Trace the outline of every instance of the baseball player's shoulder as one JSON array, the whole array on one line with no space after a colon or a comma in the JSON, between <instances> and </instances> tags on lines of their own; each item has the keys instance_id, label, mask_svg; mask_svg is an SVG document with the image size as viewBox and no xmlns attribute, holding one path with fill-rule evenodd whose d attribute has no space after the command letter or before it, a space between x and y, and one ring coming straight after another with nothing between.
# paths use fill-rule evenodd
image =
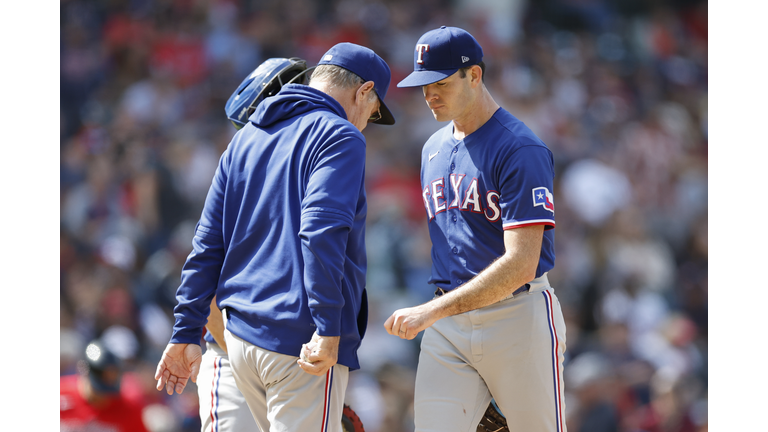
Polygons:
<instances>
[{"instance_id":1,"label":"baseball player's shoulder","mask_svg":"<svg viewBox=\"0 0 768 432\"><path fill-rule=\"evenodd\" d=\"M522 121L507 111L503 108L499 108L492 118L492 134L497 135L496 140L513 152L523 147L532 146L539 147L549 152L551 151L542 140Z\"/></svg>"}]
</instances>

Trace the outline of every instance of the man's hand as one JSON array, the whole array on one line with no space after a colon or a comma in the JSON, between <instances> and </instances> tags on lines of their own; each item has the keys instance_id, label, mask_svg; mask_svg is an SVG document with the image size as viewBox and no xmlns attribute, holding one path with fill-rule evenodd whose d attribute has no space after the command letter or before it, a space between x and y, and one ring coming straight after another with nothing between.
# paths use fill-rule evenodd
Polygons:
<instances>
[{"instance_id":1,"label":"man's hand","mask_svg":"<svg viewBox=\"0 0 768 432\"><path fill-rule=\"evenodd\" d=\"M337 363L338 359L339 336L320 336L315 332L310 340L307 344L303 344L297 363L301 369L310 374L320 376L324 375L327 371Z\"/></svg>"},{"instance_id":2,"label":"man's hand","mask_svg":"<svg viewBox=\"0 0 768 432\"><path fill-rule=\"evenodd\" d=\"M422 331L434 324L438 318L431 303L426 303L418 306L396 310L384 323L384 327L389 334L397 336L403 339L412 340Z\"/></svg>"},{"instance_id":3,"label":"man's hand","mask_svg":"<svg viewBox=\"0 0 768 432\"><path fill-rule=\"evenodd\" d=\"M540 256L544 225L534 225L504 231L505 253L485 269L469 281L430 301L421 305L397 310L385 321L384 326L388 333L404 339L411 340L440 319L478 309L495 303L505 298L519 287L535 278Z\"/></svg>"},{"instance_id":4,"label":"man's hand","mask_svg":"<svg viewBox=\"0 0 768 432\"><path fill-rule=\"evenodd\" d=\"M168 394L173 394L174 388L178 394L181 394L187 383L189 378L196 382L200 367L202 358L202 350L200 346L196 344L177 344L169 343L166 348L158 365L155 376L158 381L156 389L160 391L165 387Z\"/></svg>"}]
</instances>

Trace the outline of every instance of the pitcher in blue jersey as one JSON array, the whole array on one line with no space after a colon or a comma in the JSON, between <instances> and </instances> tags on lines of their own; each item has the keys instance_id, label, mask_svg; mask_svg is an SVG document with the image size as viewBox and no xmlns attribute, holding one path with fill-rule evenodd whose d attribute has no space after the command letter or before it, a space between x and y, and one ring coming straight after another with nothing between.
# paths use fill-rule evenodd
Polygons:
<instances>
[{"instance_id":1,"label":"pitcher in blue jersey","mask_svg":"<svg viewBox=\"0 0 768 432\"><path fill-rule=\"evenodd\" d=\"M563 381L565 326L559 302L546 276L555 262L554 241L555 215L553 155L546 145L522 122L497 104L484 84L485 67L482 49L474 37L461 28L443 26L422 35L414 49L414 71L399 83L397 87L421 87L427 104L437 121L451 121L430 137L423 147L421 160L421 192L432 245L433 268L429 282L435 285L435 298L424 304L395 311L383 324L390 334L411 340L424 330L415 386L415 431L475 431L492 398L506 418L510 430L532 432L565 432Z\"/></svg>"}]
</instances>

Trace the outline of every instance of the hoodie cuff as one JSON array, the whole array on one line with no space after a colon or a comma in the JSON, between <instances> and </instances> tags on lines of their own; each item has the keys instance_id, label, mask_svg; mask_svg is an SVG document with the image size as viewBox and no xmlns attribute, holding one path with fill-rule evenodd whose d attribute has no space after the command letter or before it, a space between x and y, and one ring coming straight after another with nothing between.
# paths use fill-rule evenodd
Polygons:
<instances>
[{"instance_id":1,"label":"hoodie cuff","mask_svg":"<svg viewBox=\"0 0 768 432\"><path fill-rule=\"evenodd\" d=\"M341 310L338 308L320 308L310 308L313 319L317 327L317 334L321 336L341 336Z\"/></svg>"},{"instance_id":2,"label":"hoodie cuff","mask_svg":"<svg viewBox=\"0 0 768 432\"><path fill-rule=\"evenodd\" d=\"M202 329L186 329L182 330L174 329L174 332L171 338L170 343L179 344L196 344L200 345L203 334Z\"/></svg>"}]
</instances>

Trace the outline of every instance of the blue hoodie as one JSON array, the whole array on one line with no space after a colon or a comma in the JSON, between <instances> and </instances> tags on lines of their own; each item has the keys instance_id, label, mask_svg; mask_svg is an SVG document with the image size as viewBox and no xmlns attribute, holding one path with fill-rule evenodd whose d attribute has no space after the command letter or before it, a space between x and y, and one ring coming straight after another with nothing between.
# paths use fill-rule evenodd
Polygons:
<instances>
[{"instance_id":1,"label":"blue hoodie","mask_svg":"<svg viewBox=\"0 0 768 432\"><path fill-rule=\"evenodd\" d=\"M219 308L226 308L229 320L226 328L240 338L262 348L287 355L298 356L302 344L308 342L315 331L322 336L341 336L338 361L352 370L360 368L356 353L367 326L367 301L365 287L366 262L364 232L367 207L364 185L365 137L349 122L341 105L325 93L304 85L291 84L283 87L278 94L263 101L251 116L248 124L235 135L220 160L195 231L192 250L182 270L181 284L178 290L172 343L199 343L206 323L211 299L216 294Z\"/></svg>"}]
</instances>

